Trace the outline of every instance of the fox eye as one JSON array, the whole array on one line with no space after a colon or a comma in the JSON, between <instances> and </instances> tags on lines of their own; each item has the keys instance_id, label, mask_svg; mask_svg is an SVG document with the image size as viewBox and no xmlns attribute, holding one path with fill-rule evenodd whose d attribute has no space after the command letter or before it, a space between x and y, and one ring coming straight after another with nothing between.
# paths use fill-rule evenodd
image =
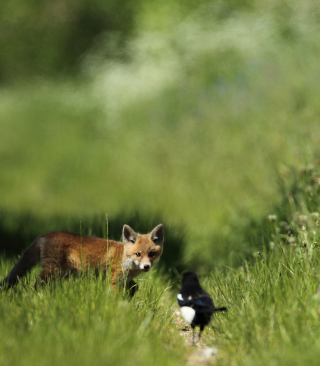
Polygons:
<instances>
[{"instance_id":1,"label":"fox eye","mask_svg":"<svg viewBox=\"0 0 320 366\"><path fill-rule=\"evenodd\" d=\"M137 256L138 257L142 256L141 255L141 253L138 252L134 254Z\"/></svg>"},{"instance_id":2,"label":"fox eye","mask_svg":"<svg viewBox=\"0 0 320 366\"><path fill-rule=\"evenodd\" d=\"M149 255L150 258L152 258L157 254L154 252L150 252Z\"/></svg>"},{"instance_id":3,"label":"fox eye","mask_svg":"<svg viewBox=\"0 0 320 366\"><path fill-rule=\"evenodd\" d=\"M132 239L128 240L132 243L135 243L134 239Z\"/></svg>"}]
</instances>

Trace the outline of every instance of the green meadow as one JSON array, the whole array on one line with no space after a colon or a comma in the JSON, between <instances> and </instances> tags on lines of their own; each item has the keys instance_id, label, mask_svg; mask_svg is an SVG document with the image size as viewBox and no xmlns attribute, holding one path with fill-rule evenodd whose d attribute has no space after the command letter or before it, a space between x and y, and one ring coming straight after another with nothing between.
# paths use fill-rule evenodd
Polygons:
<instances>
[{"instance_id":1,"label":"green meadow","mask_svg":"<svg viewBox=\"0 0 320 366\"><path fill-rule=\"evenodd\" d=\"M120 240L123 223L143 234L162 222L165 227L164 253L157 267L137 279L139 290L131 301L121 288L117 293L109 292L108 278L93 279L89 275L56 282L35 291L33 285L40 269L36 268L14 288L0 293L0 365L90 365L100 363L116 365L193 365L200 364L235 365L317 365L320 354L319 235L320 145L320 6L313 0L303 2L251 1L148 2L139 0L134 7L126 0L121 10L115 1L108 7L98 0L76 4L67 1L50 8L40 4L26 5L20 0L15 0L16 12L7 5L0 5L1 34L0 79L0 278L6 276L19 256L38 235L57 229ZM176 295L183 270L196 270L204 288L211 294L217 306L228 306L229 312L215 315L197 347L190 347L191 331L177 314ZM207 360L195 361L194 354L203 347L216 347L217 355ZM43 21L36 22L41 12Z\"/></svg>"}]
</instances>

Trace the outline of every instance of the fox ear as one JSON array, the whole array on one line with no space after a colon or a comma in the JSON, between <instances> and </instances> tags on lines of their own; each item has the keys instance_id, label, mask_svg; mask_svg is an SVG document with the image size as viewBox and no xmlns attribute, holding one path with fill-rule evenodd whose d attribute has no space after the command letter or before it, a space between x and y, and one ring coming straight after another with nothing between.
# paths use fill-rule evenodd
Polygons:
<instances>
[{"instance_id":1,"label":"fox ear","mask_svg":"<svg viewBox=\"0 0 320 366\"><path fill-rule=\"evenodd\" d=\"M162 245L164 240L164 228L162 224L160 224L154 228L151 232L150 235L150 239L157 245Z\"/></svg>"},{"instance_id":2,"label":"fox ear","mask_svg":"<svg viewBox=\"0 0 320 366\"><path fill-rule=\"evenodd\" d=\"M123 243L130 243L134 244L136 240L138 235L137 234L130 226L125 224L123 227Z\"/></svg>"}]
</instances>

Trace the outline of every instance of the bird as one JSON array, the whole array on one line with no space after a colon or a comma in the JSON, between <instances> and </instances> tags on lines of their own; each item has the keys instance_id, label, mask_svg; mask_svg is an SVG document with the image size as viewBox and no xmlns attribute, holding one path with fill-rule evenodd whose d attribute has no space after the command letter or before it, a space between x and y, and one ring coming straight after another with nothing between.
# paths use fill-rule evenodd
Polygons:
<instances>
[{"instance_id":1,"label":"bird","mask_svg":"<svg viewBox=\"0 0 320 366\"><path fill-rule=\"evenodd\" d=\"M193 332L192 345L195 345L195 327L199 325L200 329L198 336L199 341L201 337L201 333L206 325L208 325L214 312L223 311L227 311L226 307L217 308L209 294L201 287L196 273L192 272L184 272L182 278L182 282L180 290L177 296L177 299L181 314L185 321L191 325Z\"/></svg>"}]
</instances>

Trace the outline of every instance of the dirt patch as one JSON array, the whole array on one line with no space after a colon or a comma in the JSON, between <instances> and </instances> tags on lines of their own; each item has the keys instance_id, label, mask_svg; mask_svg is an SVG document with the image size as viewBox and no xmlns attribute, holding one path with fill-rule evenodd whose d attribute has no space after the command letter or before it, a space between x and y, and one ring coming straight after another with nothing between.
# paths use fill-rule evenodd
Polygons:
<instances>
[{"instance_id":1,"label":"dirt patch","mask_svg":"<svg viewBox=\"0 0 320 366\"><path fill-rule=\"evenodd\" d=\"M216 347L208 347L202 339L200 342L196 336L196 342L194 346L192 344L192 329L181 317L180 311L175 311L174 318L173 322L177 327L181 336L183 337L190 348L190 353L188 357L188 366L203 366L212 364L215 362L218 351Z\"/></svg>"}]
</instances>

